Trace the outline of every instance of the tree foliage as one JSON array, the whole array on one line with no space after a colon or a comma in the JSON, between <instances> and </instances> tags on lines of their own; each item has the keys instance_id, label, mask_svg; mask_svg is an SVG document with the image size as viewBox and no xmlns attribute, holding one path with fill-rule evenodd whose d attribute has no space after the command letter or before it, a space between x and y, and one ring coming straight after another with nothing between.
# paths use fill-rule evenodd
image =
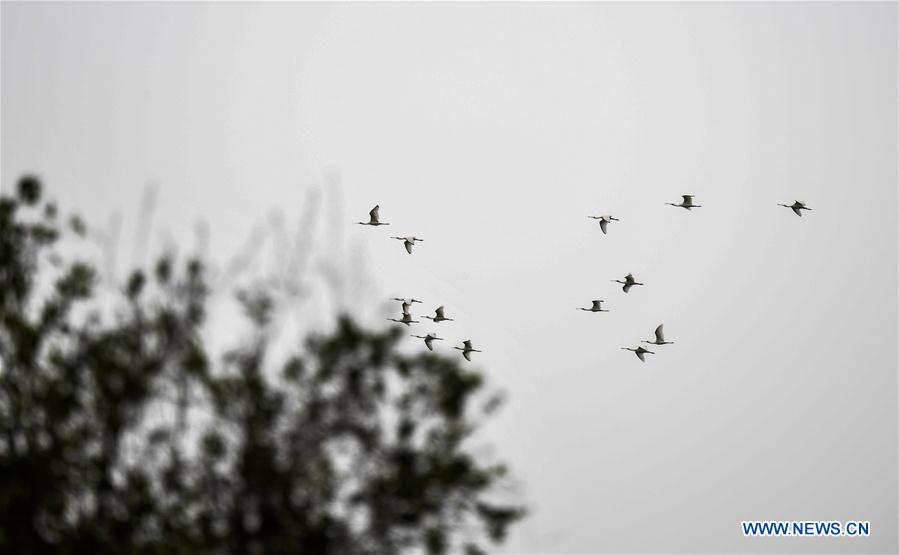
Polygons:
<instances>
[{"instance_id":1,"label":"tree foliage","mask_svg":"<svg viewBox=\"0 0 899 555\"><path fill-rule=\"evenodd\" d=\"M209 287L204 262L161 257L150 270L135 270L111 297L99 295L97 271L87 262L60 258L57 246L63 238L85 234L85 224L75 217L64 223L54 204L43 201L40 182L25 176L14 194L0 199L0 553L247 553L378 554L408 551L481 553L487 540L502 541L510 525L523 516L523 509L496 498L506 469L500 464L486 464L472 453L469 439L497 403L485 390L483 376L445 356L429 353L408 354L398 347L404 334L399 329L367 330L342 315L333 331L311 336L277 366L271 353L273 300L263 286L246 287L238 296L247 318L247 337L219 357L204 344Z\"/></svg>"}]
</instances>

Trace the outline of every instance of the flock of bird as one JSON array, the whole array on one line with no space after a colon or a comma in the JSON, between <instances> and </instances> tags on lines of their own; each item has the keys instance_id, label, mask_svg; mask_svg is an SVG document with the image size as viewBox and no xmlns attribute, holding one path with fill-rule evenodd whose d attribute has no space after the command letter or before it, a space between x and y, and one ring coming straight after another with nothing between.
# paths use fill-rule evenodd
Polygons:
<instances>
[{"instance_id":1,"label":"flock of bird","mask_svg":"<svg viewBox=\"0 0 899 555\"><path fill-rule=\"evenodd\" d=\"M663 324L659 324L654 332L655 339L651 341L643 340L642 343L659 346L674 344L664 339ZM622 290L627 294L632 287L645 285L637 280L630 272L621 280L611 280L623 285ZM666 203L667 205L691 210L703 206L694 203L694 195L682 195L682 201L678 203ZM603 235L608 233L608 226L611 222L620 220L610 215L601 215L599 216L587 216L592 219L598 220ZM644 363L646 354L657 354L641 345L634 347L621 347L622 350L631 351ZM778 204L781 206L789 208L798 216L802 217L802 210L811 210L801 201L796 200L793 204ZM602 307L603 299L592 300L592 306L588 308L579 307L578 310L593 312L610 312Z\"/></svg>"},{"instance_id":2,"label":"flock of bird","mask_svg":"<svg viewBox=\"0 0 899 555\"><path fill-rule=\"evenodd\" d=\"M392 300L400 302L402 311L400 319L388 318L388 320L409 326L421 322L413 319L410 311L413 304L423 302L413 298L393 298ZM657 346L674 344L665 340L662 323L654 330L654 340L644 340L640 342ZM602 233L607 235L609 223L621 220L610 215L589 216L587 217L598 221ZM369 213L369 222L356 222L360 225L377 226L390 225L389 223L380 221L378 204ZM610 280L622 284L623 293L628 293L633 286L644 286L630 273L621 280ZM694 195L682 195L682 202L665 204L689 210L703 206L694 203ZM402 241L408 254L412 254L414 244L424 240L414 236L398 237L394 236L390 238ZM412 335L412 337L422 339L428 349L433 351L434 347L433 342L445 340L432 332L425 335ZM464 358L470 362L472 352L482 352L473 348L471 340L462 341L462 347L452 347L453 349L461 351ZM777 204L790 209L801 218L803 210L811 210L804 202L796 200L791 204ZM621 349L633 352L644 363L646 354L657 354L641 345L634 347L621 347ZM434 316L423 316L437 323L454 320L445 316L445 306L438 306L434 312ZM597 313L610 311L602 307L603 299L593 300L591 307L578 307L577 310Z\"/></svg>"},{"instance_id":3,"label":"flock of bird","mask_svg":"<svg viewBox=\"0 0 899 555\"><path fill-rule=\"evenodd\" d=\"M411 309L413 304L423 302L414 298L392 298L401 303L401 318L387 318L387 320L403 324L407 326L421 322L412 318ZM369 212L369 222L357 222L357 224L377 227L391 224L380 221L378 204ZM462 340L462 347L451 347L459 351L466 360L471 361L471 353L482 351L473 348L471 339ZM434 310L434 316L422 316L436 323L455 321L445 315L445 308L442 304ZM412 254L414 244L424 240L414 236L398 237L393 235L392 239L401 240L408 254ZM418 335L412 334L412 336L423 340L427 348L432 351L434 350L433 342L445 340L434 333L429 333L425 335Z\"/></svg>"}]
</instances>

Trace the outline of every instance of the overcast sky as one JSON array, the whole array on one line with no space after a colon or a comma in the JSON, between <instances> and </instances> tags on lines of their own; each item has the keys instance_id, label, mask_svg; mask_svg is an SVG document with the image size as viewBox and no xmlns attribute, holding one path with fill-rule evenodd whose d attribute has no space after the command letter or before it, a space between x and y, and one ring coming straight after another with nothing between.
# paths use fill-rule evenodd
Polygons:
<instances>
[{"instance_id":1,"label":"overcast sky","mask_svg":"<svg viewBox=\"0 0 899 555\"><path fill-rule=\"evenodd\" d=\"M359 256L360 285L347 297L316 302L313 319L352 298L363 318L382 322L385 297L412 294L458 319L439 328L450 340L470 338L484 351L475 360L509 395L509 402L481 440L510 462L533 512L502 549L517 552L895 552L897 548L897 9L895 3L497 4L18 4L2 3L2 185L6 190L23 171L39 172L61 204L100 224L121 213L124 239L131 240L145 184L158 183L156 249L163 231L185 244L198 217L208 222L213 257L224 258L276 210L292 226L316 193L327 216L317 228L317 252ZM740 520L871 520L870 538L744 539ZM643 363L619 347L635 345L663 321L671 344ZM388 228L353 226L377 202ZM704 207L690 212L663 205L691 192ZM626 295L612 282L630 272L645 284ZM409 257L393 234L415 234L425 239ZM797 199L814 208L800 219L777 205ZM605 237L587 214L619 216ZM574 309L605 298L611 313L589 314Z\"/></svg>"}]
</instances>

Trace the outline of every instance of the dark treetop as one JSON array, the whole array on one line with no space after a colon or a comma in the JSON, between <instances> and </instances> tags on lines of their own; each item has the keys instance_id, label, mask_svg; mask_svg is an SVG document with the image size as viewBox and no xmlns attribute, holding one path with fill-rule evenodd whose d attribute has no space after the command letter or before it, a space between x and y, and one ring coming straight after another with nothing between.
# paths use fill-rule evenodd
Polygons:
<instances>
[{"instance_id":1,"label":"dark treetop","mask_svg":"<svg viewBox=\"0 0 899 555\"><path fill-rule=\"evenodd\" d=\"M238 296L247 316L247 338L219 357L209 353L203 339L209 289L203 262L162 257L150 271L135 270L116 291L103 295L93 265L59 257L60 243L85 234L86 226L76 218L64 219L53 204L42 201L40 182L29 176L20 180L16 195L0 199L0 553L235 553L382 554L420 548L431 554L452 551L482 552L485 540L500 541L524 510L498 500L504 466L480 461L471 451L469 438L497 403L497 396L483 393L483 375L461 367L455 359L429 353L403 354L397 348L403 335L398 329L368 330L341 316L332 332L309 337L277 368L271 361L273 299L262 286L247 287Z\"/></svg>"}]
</instances>

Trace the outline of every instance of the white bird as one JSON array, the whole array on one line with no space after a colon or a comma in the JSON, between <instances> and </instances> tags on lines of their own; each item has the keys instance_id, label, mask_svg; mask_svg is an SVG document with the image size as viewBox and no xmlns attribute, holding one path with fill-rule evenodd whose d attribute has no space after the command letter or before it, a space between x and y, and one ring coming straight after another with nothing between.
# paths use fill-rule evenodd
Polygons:
<instances>
[{"instance_id":1,"label":"white bird","mask_svg":"<svg viewBox=\"0 0 899 555\"><path fill-rule=\"evenodd\" d=\"M641 361L645 362L644 354L656 354L653 352L648 350L641 346L636 347L638 348L634 348L622 347L621 349L630 351L634 352Z\"/></svg>"},{"instance_id":2,"label":"white bird","mask_svg":"<svg viewBox=\"0 0 899 555\"><path fill-rule=\"evenodd\" d=\"M796 200L792 205L778 204L784 207L791 208L796 215L800 217L802 216L801 210L812 210L807 207L803 201Z\"/></svg>"},{"instance_id":3,"label":"white bird","mask_svg":"<svg viewBox=\"0 0 899 555\"><path fill-rule=\"evenodd\" d=\"M414 335L413 333L412 337L423 339L426 346L430 351L434 351L433 350L432 342L436 340L444 340L436 336L436 334L430 333L424 336Z\"/></svg>"},{"instance_id":4,"label":"white bird","mask_svg":"<svg viewBox=\"0 0 899 555\"><path fill-rule=\"evenodd\" d=\"M415 242L422 242L423 240L413 236L406 237L390 237L398 240L404 241L405 248L409 254L412 254L412 249Z\"/></svg>"},{"instance_id":5,"label":"white bird","mask_svg":"<svg viewBox=\"0 0 899 555\"><path fill-rule=\"evenodd\" d=\"M471 340L464 340L463 343L463 348L457 347L453 347L453 349L460 350L466 360L471 361L470 353L475 352L482 352L479 350L475 350L472 346Z\"/></svg>"},{"instance_id":6,"label":"white bird","mask_svg":"<svg viewBox=\"0 0 899 555\"><path fill-rule=\"evenodd\" d=\"M637 285L643 285L645 284L636 281L632 274L628 273L625 277L625 281L617 280L611 280L611 281L623 284L623 290L626 294L632 286Z\"/></svg>"},{"instance_id":7,"label":"white bird","mask_svg":"<svg viewBox=\"0 0 899 555\"><path fill-rule=\"evenodd\" d=\"M649 341L643 340L644 343L658 345L662 345L673 344L673 342L669 342L665 341L663 333L663 324L660 324L655 330L654 334L656 339L653 341Z\"/></svg>"},{"instance_id":8,"label":"white bird","mask_svg":"<svg viewBox=\"0 0 899 555\"><path fill-rule=\"evenodd\" d=\"M414 303L422 303L422 301L412 298L392 298L392 300L398 301L402 303L402 313L409 313L410 306Z\"/></svg>"},{"instance_id":9,"label":"white bird","mask_svg":"<svg viewBox=\"0 0 899 555\"><path fill-rule=\"evenodd\" d=\"M607 228L608 224L612 221L619 221L619 219L614 217L610 215L601 215L599 216L588 216L588 218L599 220L599 224L602 231L605 235L607 232Z\"/></svg>"},{"instance_id":10,"label":"white bird","mask_svg":"<svg viewBox=\"0 0 899 555\"><path fill-rule=\"evenodd\" d=\"M592 300L592 306L588 308L578 307L578 310L594 312L608 312L610 310L602 309L601 304L604 300Z\"/></svg>"},{"instance_id":11,"label":"white bird","mask_svg":"<svg viewBox=\"0 0 899 555\"><path fill-rule=\"evenodd\" d=\"M681 207L689 210L698 207L702 207L699 205L693 204L693 195L682 195L682 203L678 204L670 203L666 203L666 204L677 207Z\"/></svg>"},{"instance_id":12,"label":"white bird","mask_svg":"<svg viewBox=\"0 0 899 555\"><path fill-rule=\"evenodd\" d=\"M379 217L379 205L377 205L369 212L370 218L368 222L357 222L357 224L362 225L378 226L385 225L391 225L385 222L380 222Z\"/></svg>"},{"instance_id":13,"label":"white bird","mask_svg":"<svg viewBox=\"0 0 899 555\"><path fill-rule=\"evenodd\" d=\"M408 312L404 312L401 319L386 318L387 320L395 322L404 324L408 326L412 323L419 323L419 321L412 320L412 316Z\"/></svg>"},{"instance_id":14,"label":"white bird","mask_svg":"<svg viewBox=\"0 0 899 555\"><path fill-rule=\"evenodd\" d=\"M435 316L433 317L428 316L424 316L425 318L430 319L436 323L444 321L453 321L454 319L449 318L445 317L444 312L444 306L439 306L435 311Z\"/></svg>"}]
</instances>

